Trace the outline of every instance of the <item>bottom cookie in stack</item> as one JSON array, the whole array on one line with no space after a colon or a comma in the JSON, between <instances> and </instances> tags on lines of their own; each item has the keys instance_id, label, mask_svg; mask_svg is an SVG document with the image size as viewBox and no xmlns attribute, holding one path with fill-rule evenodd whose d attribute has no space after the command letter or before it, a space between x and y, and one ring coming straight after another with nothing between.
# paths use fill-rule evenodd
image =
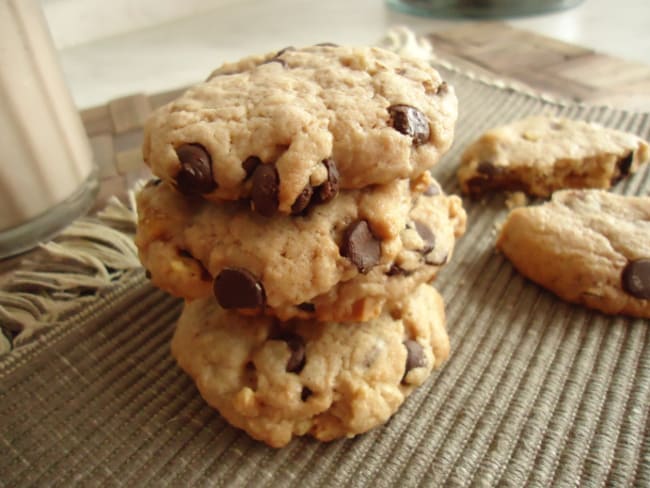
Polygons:
<instances>
[{"instance_id":1,"label":"bottom cookie in stack","mask_svg":"<svg viewBox=\"0 0 650 488\"><path fill-rule=\"evenodd\" d=\"M432 371L449 356L449 341L446 331L443 299L431 285L422 285L402 302L388 302L379 317L364 323L342 323L293 320L283 323L271 317L245 317L222 308L211 298L186 302L172 341L172 352L178 363L194 380L203 398L233 425L244 430L253 437L275 447L284 447L294 436L309 435L323 441L360 434L384 423L394 414L410 393L427 379Z\"/></svg>"}]
</instances>

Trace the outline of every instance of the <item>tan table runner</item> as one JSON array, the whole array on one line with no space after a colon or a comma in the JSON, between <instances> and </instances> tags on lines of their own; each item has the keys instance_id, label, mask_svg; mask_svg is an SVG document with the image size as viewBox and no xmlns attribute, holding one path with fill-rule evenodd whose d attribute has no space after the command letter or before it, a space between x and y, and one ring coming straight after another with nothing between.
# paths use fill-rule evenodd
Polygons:
<instances>
[{"instance_id":1,"label":"tan table runner","mask_svg":"<svg viewBox=\"0 0 650 488\"><path fill-rule=\"evenodd\" d=\"M116 283L65 312L63 317L22 346L0 358L0 486L302 486L604 486L650 486L650 338L648 321L609 317L561 302L521 276L494 249L494 226L506 213L502 196L496 196L480 203L465 201L470 225L452 260L435 283L445 297L453 352L445 367L414 393L387 425L354 439L322 444L309 439L297 439L281 451L269 448L230 426L203 402L190 380L175 365L169 353L169 341L181 303L148 285L141 269L125 270ZM448 192L459 192L454 172L461 149L484 129L529 114L545 111L597 121L650 138L650 114L554 103L511 90L499 88L444 69L443 76L456 87L460 101L460 119L453 149L433 172ZM614 190L628 194L649 194L650 171L647 167Z\"/></svg>"}]
</instances>

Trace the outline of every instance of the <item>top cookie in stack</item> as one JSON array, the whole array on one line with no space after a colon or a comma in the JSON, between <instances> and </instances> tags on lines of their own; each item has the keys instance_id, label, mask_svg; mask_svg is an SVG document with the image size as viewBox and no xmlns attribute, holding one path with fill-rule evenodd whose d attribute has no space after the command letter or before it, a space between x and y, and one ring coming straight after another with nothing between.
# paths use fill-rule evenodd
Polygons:
<instances>
[{"instance_id":1,"label":"top cookie in stack","mask_svg":"<svg viewBox=\"0 0 650 488\"><path fill-rule=\"evenodd\" d=\"M418 176L433 166L451 145L457 113L457 100L453 91L426 62L402 58L394 53L377 48L357 48L322 45L300 49L286 48L276 53L246 58L234 64L227 64L213 72L207 81L189 89L184 95L155 112L146 124L143 157L154 173L186 195L200 195L213 202L248 199L256 212L267 217L275 213L300 214L308 207L330 201L338 190L351 190Z\"/></svg>"},{"instance_id":2,"label":"top cookie in stack","mask_svg":"<svg viewBox=\"0 0 650 488\"><path fill-rule=\"evenodd\" d=\"M144 160L164 183L148 185L138 197L139 221L137 240L141 259L156 285L189 301L214 296L223 308L249 314L264 313L284 321L297 318L325 321L367 321L379 316L386 303L404 299L421 284L430 282L452 255L455 239L465 231L465 213L458 197L445 195L427 172L451 145L457 113L456 94L427 63L405 59L379 48L354 48L323 45L248 58L219 68L207 80L155 112L145 126Z\"/></svg>"}]
</instances>

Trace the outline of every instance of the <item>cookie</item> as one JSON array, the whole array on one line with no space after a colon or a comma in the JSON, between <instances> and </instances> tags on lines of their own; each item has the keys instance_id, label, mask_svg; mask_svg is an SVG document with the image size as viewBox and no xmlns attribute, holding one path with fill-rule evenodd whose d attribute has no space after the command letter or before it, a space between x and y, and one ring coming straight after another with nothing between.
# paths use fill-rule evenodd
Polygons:
<instances>
[{"instance_id":1,"label":"cookie","mask_svg":"<svg viewBox=\"0 0 650 488\"><path fill-rule=\"evenodd\" d=\"M178 364L193 378L203 398L233 425L274 447L284 446L295 436L310 435L322 441L357 435L385 423L396 411L410 393L428 378L433 368L440 366L449 354L449 342L445 327L444 305L441 296L430 285L422 285L402 303L389 303L379 317L366 323L313 323L302 319L283 324L269 317L245 317L222 308L213 300L204 299L186 303L176 328L171 347Z\"/></svg>"},{"instance_id":2,"label":"cookie","mask_svg":"<svg viewBox=\"0 0 650 488\"><path fill-rule=\"evenodd\" d=\"M500 232L496 245L522 274L569 302L578 303L608 314L622 314L650 318L650 197L623 196L600 190L566 190L554 193L551 201L539 206L518 208L510 212Z\"/></svg>"},{"instance_id":3,"label":"cookie","mask_svg":"<svg viewBox=\"0 0 650 488\"><path fill-rule=\"evenodd\" d=\"M276 53L244 59L216 70L207 81L191 88L179 98L155 111L145 124L143 157L154 173L185 194L197 194L214 201L247 199L255 211L267 217L275 213L300 214L306 207L330 201L340 189L356 189L375 184L386 184L395 179L416 177L434 165L451 144L457 115L457 101L454 92L426 62L404 59L393 53L377 48L315 46L303 49L286 49Z\"/></svg>"},{"instance_id":4,"label":"cookie","mask_svg":"<svg viewBox=\"0 0 650 488\"><path fill-rule=\"evenodd\" d=\"M251 212L245 203L230 202L217 205L199 197L191 198L180 195L165 183L148 185L139 194L137 199L139 220L136 241L142 263L150 273L153 284L174 295L189 299L215 297L223 307L251 314L264 313L286 320L297 317L339 321L367 320L379 314L387 298L397 299L408 294L421 283L431 281L439 270L451 257L456 239L464 232L466 216L459 197L445 195L427 172L416 181L400 180L385 185L343 192L328 205L316 206L302 216L277 215L266 218Z\"/></svg>"},{"instance_id":5,"label":"cookie","mask_svg":"<svg viewBox=\"0 0 650 488\"><path fill-rule=\"evenodd\" d=\"M464 151L458 171L458 177L462 191L476 197L493 190L523 191L531 195L548 197L554 190L576 188L608 188L633 172L650 158L648 144L637 136L584 121L540 116L535 116L487 131Z\"/></svg>"}]
</instances>

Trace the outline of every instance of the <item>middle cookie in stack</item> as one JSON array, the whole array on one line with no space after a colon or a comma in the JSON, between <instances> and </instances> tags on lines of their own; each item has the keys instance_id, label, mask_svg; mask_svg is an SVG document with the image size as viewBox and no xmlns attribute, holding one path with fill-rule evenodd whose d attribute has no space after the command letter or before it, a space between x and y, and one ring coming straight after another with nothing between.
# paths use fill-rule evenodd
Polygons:
<instances>
[{"instance_id":1,"label":"middle cookie in stack","mask_svg":"<svg viewBox=\"0 0 650 488\"><path fill-rule=\"evenodd\" d=\"M451 145L456 114L456 95L430 66L379 49L320 46L298 50L290 49L266 56L249 58L215 71L208 80L154 113L145 128L144 158L160 179L147 185L138 196L139 225L136 239L141 259L155 285L187 300L184 328L193 320L208 320L213 328L226 328L234 341L250 332L238 316L263 315L276 317L272 328L292 330L297 319L325 330L344 330L366 322L372 331L381 324L399 324L394 312L412 301L424 318L428 302L419 291L451 257L456 239L464 232L466 216L458 197L445 195L427 171ZM194 341L179 341L174 353L184 368L198 381L205 366L190 365L181 359L193 356ZM276 445L250 426L260 424L233 418L221 401L210 402L232 421L256 437ZM403 356L388 357L397 379L405 367ZM238 373L210 366L209 375ZM340 435L359 433L360 429L342 429ZM253 364L254 349L242 364ZM444 329L443 320L435 319L436 327ZM387 420L383 418L361 431Z\"/></svg>"},{"instance_id":2,"label":"middle cookie in stack","mask_svg":"<svg viewBox=\"0 0 650 488\"><path fill-rule=\"evenodd\" d=\"M294 217L279 214L269 218L252 213L245 204L230 202L218 205L201 199L184 197L166 184L150 185L141 191L138 203L140 223L138 237L141 259L155 285L175 295L188 299L205 298L214 295L222 307L248 313L266 313L284 320L295 318L341 321L365 321L378 316L387 299L399 300L412 292L419 284L431 281L440 267L451 257L456 237L464 231L465 215L459 197L444 195L429 175L425 174L417 180L427 189L425 193L412 192L409 180L400 180L384 185L343 192L330 203L316 207L305 216Z\"/></svg>"}]
</instances>

